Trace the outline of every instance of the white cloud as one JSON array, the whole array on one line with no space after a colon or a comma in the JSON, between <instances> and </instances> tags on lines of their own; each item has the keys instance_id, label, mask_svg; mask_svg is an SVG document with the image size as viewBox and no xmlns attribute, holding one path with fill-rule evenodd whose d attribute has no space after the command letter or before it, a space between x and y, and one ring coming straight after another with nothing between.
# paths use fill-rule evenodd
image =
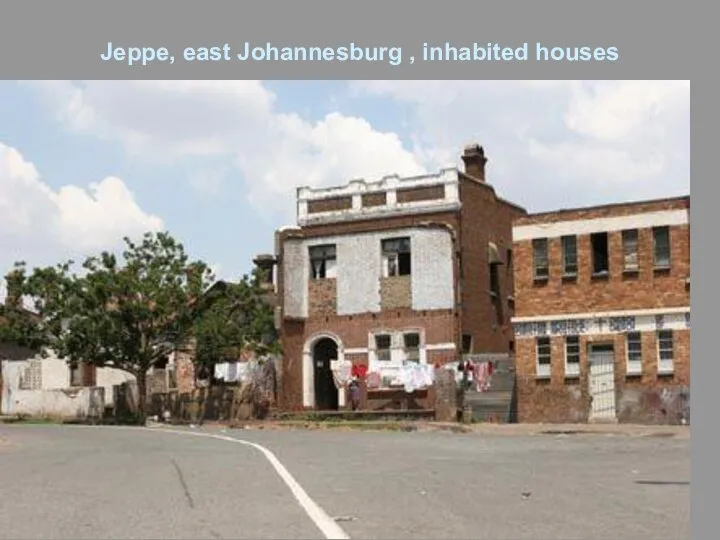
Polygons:
<instances>
[{"instance_id":1,"label":"white cloud","mask_svg":"<svg viewBox=\"0 0 720 540\"><path fill-rule=\"evenodd\" d=\"M355 92L390 98L413 107L415 136L431 163L459 158L459 149L473 139L484 145L489 159L489 180L507 197L537 211L558 207L677 195L689 192L689 81L356 81L351 84Z\"/></svg>"},{"instance_id":2,"label":"white cloud","mask_svg":"<svg viewBox=\"0 0 720 540\"><path fill-rule=\"evenodd\" d=\"M374 178L387 174L414 174L459 162L460 149L471 140L484 144L489 158L489 179L503 195L537 211L556 207L679 194L689 191L689 82L678 81L356 81L349 83L350 95L371 95L410 106L411 149L403 146L397 134L379 132L364 119L335 112L314 123L277 109L277 97L257 81L96 81L37 83L54 105L57 115L70 129L122 143L131 155L168 162L191 158L209 158L211 172L191 175L193 185L210 193L222 188L215 168L218 160L238 167L246 181L247 197L260 211L281 212L286 219L293 214L292 198L298 185L323 185L343 183L354 177Z\"/></svg>"},{"instance_id":3,"label":"white cloud","mask_svg":"<svg viewBox=\"0 0 720 540\"><path fill-rule=\"evenodd\" d=\"M263 211L280 211L289 218L294 208L292 200L297 185L324 185L342 183L353 177L376 177L388 174L415 174L424 170L416 155L404 148L396 134L377 132L365 119L332 114L315 123L308 122L296 114L279 113L275 107L276 97L258 81L91 81L82 83L60 82L30 83L43 91L54 107L59 119L75 131L121 142L130 154L166 162L195 157L229 159L243 172L250 201ZM191 174L191 184L202 191L211 193L219 187L216 173Z\"/></svg>"},{"instance_id":4,"label":"white cloud","mask_svg":"<svg viewBox=\"0 0 720 540\"><path fill-rule=\"evenodd\" d=\"M85 188L73 185L64 186L58 190L54 190L44 182L35 166L24 158L18 150L0 143L0 272L9 268L15 260L21 259L31 264L52 264L58 261L56 257L82 255L90 251L114 247L120 243L125 235L133 236L149 230L159 230L163 228L162 219L143 212L121 179L113 177L108 177Z\"/></svg>"}]
</instances>

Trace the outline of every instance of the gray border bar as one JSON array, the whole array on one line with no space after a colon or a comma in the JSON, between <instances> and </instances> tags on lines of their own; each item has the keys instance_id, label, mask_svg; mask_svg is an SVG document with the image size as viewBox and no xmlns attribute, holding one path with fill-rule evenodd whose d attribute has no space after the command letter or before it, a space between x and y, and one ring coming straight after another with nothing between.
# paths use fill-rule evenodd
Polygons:
<instances>
[{"instance_id":1,"label":"gray border bar","mask_svg":"<svg viewBox=\"0 0 720 540\"><path fill-rule=\"evenodd\" d=\"M176 79L199 78L230 79L371 79L375 78L414 79L536 78L610 79L635 78L668 78L669 69L675 78L688 79L693 41L677 37L679 29L690 28L690 11L685 3L662 0L571 2L559 0L487 2L460 0L442 2L371 0L352 2L319 0L246 2L222 0L200 2L187 0L126 0L122 2L83 1L4 0L0 9L0 72L5 79ZM185 47L221 47L228 43L234 52L241 51L246 41L262 47L269 42L279 47L401 47L403 62L375 61L184 61ZM456 47L487 46L488 42L515 49L527 43L528 60L421 61L423 43L443 47L447 42ZM536 61L535 52L538 43L548 47L617 48L617 59L584 61ZM111 41L113 47L166 48L175 61L130 64L126 61L101 61L101 55Z\"/></svg>"}]
</instances>

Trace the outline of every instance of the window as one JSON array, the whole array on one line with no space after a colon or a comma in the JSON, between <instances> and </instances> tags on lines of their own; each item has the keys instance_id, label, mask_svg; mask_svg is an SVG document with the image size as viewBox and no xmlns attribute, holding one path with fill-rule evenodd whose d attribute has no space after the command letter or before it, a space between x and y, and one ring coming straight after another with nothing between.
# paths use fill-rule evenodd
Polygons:
<instances>
[{"instance_id":1,"label":"window","mask_svg":"<svg viewBox=\"0 0 720 540\"><path fill-rule=\"evenodd\" d=\"M534 275L535 279L547 279L549 275L548 246L548 240L544 238L542 239L534 239L532 243L533 247L533 253Z\"/></svg>"},{"instance_id":2,"label":"window","mask_svg":"<svg viewBox=\"0 0 720 540\"><path fill-rule=\"evenodd\" d=\"M538 377L550 377L551 371L551 352L550 337L536 337L537 360L536 371Z\"/></svg>"},{"instance_id":3,"label":"window","mask_svg":"<svg viewBox=\"0 0 720 540\"><path fill-rule=\"evenodd\" d=\"M661 373L673 372L674 347L672 330L661 330L657 332L658 354L659 363L658 370Z\"/></svg>"},{"instance_id":4,"label":"window","mask_svg":"<svg viewBox=\"0 0 720 540\"><path fill-rule=\"evenodd\" d=\"M387 239L382 241L382 250L384 265L384 273L385 277L410 275L411 271L411 253L410 238L399 238Z\"/></svg>"},{"instance_id":5,"label":"window","mask_svg":"<svg viewBox=\"0 0 720 540\"><path fill-rule=\"evenodd\" d=\"M493 296L500 296L500 285L498 269L498 263L493 263L489 265L489 271L490 291Z\"/></svg>"},{"instance_id":6,"label":"window","mask_svg":"<svg viewBox=\"0 0 720 540\"><path fill-rule=\"evenodd\" d=\"M462 337L462 354L470 354L472 351L472 341L473 343L472 335L468 334L463 334Z\"/></svg>"},{"instance_id":7,"label":"window","mask_svg":"<svg viewBox=\"0 0 720 540\"><path fill-rule=\"evenodd\" d=\"M641 332L632 332L627 334L626 339L627 365L627 374L640 374L642 371L642 347Z\"/></svg>"},{"instance_id":8,"label":"window","mask_svg":"<svg viewBox=\"0 0 720 540\"><path fill-rule=\"evenodd\" d=\"M561 239L563 258L563 276L576 276L578 271L577 262L577 247L576 236L563 236Z\"/></svg>"},{"instance_id":9,"label":"window","mask_svg":"<svg viewBox=\"0 0 720 540\"><path fill-rule=\"evenodd\" d=\"M375 344L376 354L377 360L382 361L389 362L391 359L391 336L386 334L375 335Z\"/></svg>"},{"instance_id":10,"label":"window","mask_svg":"<svg viewBox=\"0 0 720 540\"><path fill-rule=\"evenodd\" d=\"M606 275L609 271L608 237L606 232L591 234L592 257L593 271L593 275Z\"/></svg>"},{"instance_id":11,"label":"window","mask_svg":"<svg viewBox=\"0 0 720 540\"><path fill-rule=\"evenodd\" d=\"M79 362L70 365L70 387L78 387L83 386L83 365Z\"/></svg>"},{"instance_id":12,"label":"window","mask_svg":"<svg viewBox=\"0 0 720 540\"><path fill-rule=\"evenodd\" d=\"M513 256L512 249L508 248L507 250L506 259L507 268L509 272L512 272L513 258Z\"/></svg>"},{"instance_id":13,"label":"window","mask_svg":"<svg viewBox=\"0 0 720 540\"><path fill-rule=\"evenodd\" d=\"M313 246L309 248L309 252L311 265L311 274L313 280L336 277L336 245L321 245L319 246Z\"/></svg>"},{"instance_id":14,"label":"window","mask_svg":"<svg viewBox=\"0 0 720 540\"><path fill-rule=\"evenodd\" d=\"M500 284L498 266L500 264L494 263L489 265L490 287L491 299L494 309L494 319L493 323L496 326L504 323L502 310L503 308L503 300L500 294Z\"/></svg>"},{"instance_id":15,"label":"window","mask_svg":"<svg viewBox=\"0 0 720 540\"><path fill-rule=\"evenodd\" d=\"M654 249L654 264L655 268L666 269L670 267L670 232L669 227L666 226L662 227L657 227L653 228Z\"/></svg>"},{"instance_id":16,"label":"window","mask_svg":"<svg viewBox=\"0 0 720 540\"><path fill-rule=\"evenodd\" d=\"M172 390L177 389L177 374L175 365L173 365L168 367L167 371L168 375L168 389Z\"/></svg>"},{"instance_id":17,"label":"window","mask_svg":"<svg viewBox=\"0 0 720 540\"><path fill-rule=\"evenodd\" d=\"M638 232L637 228L632 230L628 230L622 231L623 258L624 264L624 271L629 272L634 272L639 269L638 252Z\"/></svg>"},{"instance_id":18,"label":"window","mask_svg":"<svg viewBox=\"0 0 720 540\"><path fill-rule=\"evenodd\" d=\"M419 363L420 359L420 337L418 333L407 333L403 335L404 346L405 360L414 362Z\"/></svg>"},{"instance_id":19,"label":"window","mask_svg":"<svg viewBox=\"0 0 720 540\"><path fill-rule=\"evenodd\" d=\"M580 370L580 343L579 336L567 336L565 342L565 373L566 377L574 377L579 376Z\"/></svg>"}]
</instances>

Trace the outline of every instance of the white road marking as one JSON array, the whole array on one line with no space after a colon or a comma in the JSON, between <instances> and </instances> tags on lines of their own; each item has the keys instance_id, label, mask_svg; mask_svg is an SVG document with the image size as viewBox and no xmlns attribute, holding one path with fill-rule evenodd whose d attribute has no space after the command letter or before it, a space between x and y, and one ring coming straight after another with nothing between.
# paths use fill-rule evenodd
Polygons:
<instances>
[{"instance_id":1,"label":"white road marking","mask_svg":"<svg viewBox=\"0 0 720 540\"><path fill-rule=\"evenodd\" d=\"M270 450L259 444L227 436L201 432L194 432L164 428L125 426L74 426L92 428L103 427L113 429L126 429L169 433L212 438L253 447L264 455L287 486L295 498L308 516L319 529L327 540L350 540L350 536L313 500L274 454Z\"/></svg>"}]
</instances>

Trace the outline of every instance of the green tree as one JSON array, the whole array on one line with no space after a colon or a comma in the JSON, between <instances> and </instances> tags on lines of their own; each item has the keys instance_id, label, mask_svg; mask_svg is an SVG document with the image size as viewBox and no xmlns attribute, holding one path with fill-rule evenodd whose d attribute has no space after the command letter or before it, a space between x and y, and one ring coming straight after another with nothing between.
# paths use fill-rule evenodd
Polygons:
<instances>
[{"instance_id":1,"label":"green tree","mask_svg":"<svg viewBox=\"0 0 720 540\"><path fill-rule=\"evenodd\" d=\"M164 359L191 333L196 317L197 301L210 282L211 272L203 262L190 260L182 245L167 233L146 233L138 244L127 238L121 264L115 254L104 252L85 261L80 274L72 272L73 261L53 267L37 268L27 277L21 264L16 269L22 280L24 293L31 297L40 316L40 331L46 338L45 344L71 363L83 362L100 367L112 367L131 373L137 380L139 395L138 401L139 421L144 423L147 412L146 373L155 363Z\"/></svg>"},{"instance_id":2,"label":"green tree","mask_svg":"<svg viewBox=\"0 0 720 540\"><path fill-rule=\"evenodd\" d=\"M252 274L243 276L238 283L218 282L203 298L198 307L196 323L194 327L195 349L195 361L198 366L210 367L216 363L231 359L237 359L243 350L248 350L260 355L279 352L280 348L275 328L273 307L268 293L261 285L263 281L261 273L256 270Z\"/></svg>"},{"instance_id":3,"label":"green tree","mask_svg":"<svg viewBox=\"0 0 720 540\"><path fill-rule=\"evenodd\" d=\"M7 292L5 302L0 305L0 343L13 344L33 350L38 350L46 343L46 337L43 333L39 317L24 308L22 299L25 276L23 263L17 263L14 269L7 274L5 278Z\"/></svg>"}]
</instances>

